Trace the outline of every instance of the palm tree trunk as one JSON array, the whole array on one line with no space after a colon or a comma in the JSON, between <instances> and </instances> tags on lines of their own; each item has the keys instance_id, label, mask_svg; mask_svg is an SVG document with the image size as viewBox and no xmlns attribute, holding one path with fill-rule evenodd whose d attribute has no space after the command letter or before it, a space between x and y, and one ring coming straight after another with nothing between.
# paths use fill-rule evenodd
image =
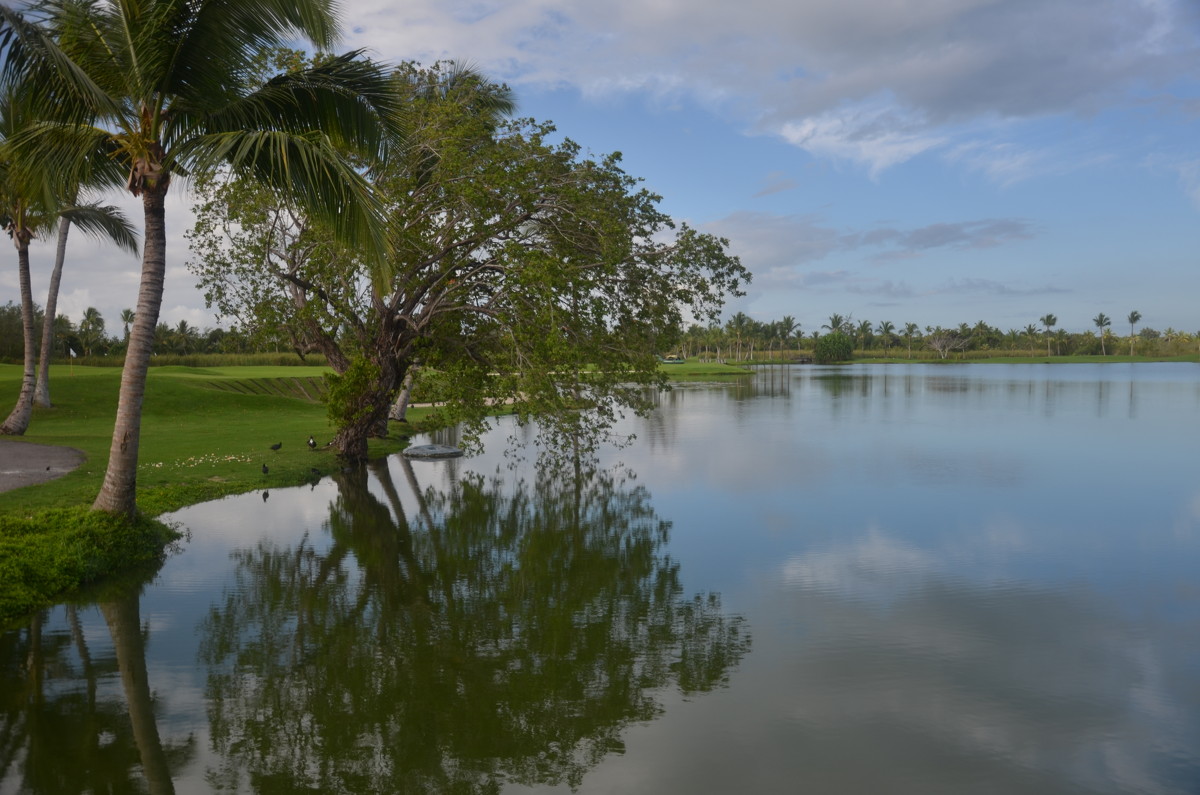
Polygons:
<instances>
[{"instance_id":1,"label":"palm tree trunk","mask_svg":"<svg viewBox=\"0 0 1200 795\"><path fill-rule=\"evenodd\" d=\"M27 429L31 419L36 376L35 369L37 353L34 341L34 320L28 246L28 236L17 230L14 234L18 252L19 286L21 297L21 310L24 339L24 367L21 388L17 402L8 417L0 427L0 434L9 435L23 435Z\"/></svg>"},{"instance_id":2,"label":"palm tree trunk","mask_svg":"<svg viewBox=\"0 0 1200 795\"><path fill-rule=\"evenodd\" d=\"M404 377L400 391L390 412L389 419L401 422L407 422L406 417L406 412L409 402L414 379L418 367L414 365L409 367Z\"/></svg>"},{"instance_id":3,"label":"palm tree trunk","mask_svg":"<svg viewBox=\"0 0 1200 795\"><path fill-rule=\"evenodd\" d=\"M51 355L54 348L53 341L53 327L56 314L57 302L66 250L70 221L65 217L60 219L55 263L52 271L45 310L34 399L34 403L38 406L47 408L52 406L49 394L48 369Z\"/></svg>"},{"instance_id":4,"label":"palm tree trunk","mask_svg":"<svg viewBox=\"0 0 1200 795\"><path fill-rule=\"evenodd\" d=\"M138 300L123 369L115 424L108 463L102 488L93 504L93 509L132 516L136 513L136 485L141 413L147 375L164 288L166 245L165 222L165 199L168 181L164 179L157 184L146 188L142 195L145 219L143 261Z\"/></svg>"},{"instance_id":5,"label":"palm tree trunk","mask_svg":"<svg viewBox=\"0 0 1200 795\"><path fill-rule=\"evenodd\" d=\"M115 601L101 603L100 607L112 637L134 737L149 792L153 795L167 795L174 792L170 771L155 719L140 618L139 591L133 590Z\"/></svg>"}]
</instances>

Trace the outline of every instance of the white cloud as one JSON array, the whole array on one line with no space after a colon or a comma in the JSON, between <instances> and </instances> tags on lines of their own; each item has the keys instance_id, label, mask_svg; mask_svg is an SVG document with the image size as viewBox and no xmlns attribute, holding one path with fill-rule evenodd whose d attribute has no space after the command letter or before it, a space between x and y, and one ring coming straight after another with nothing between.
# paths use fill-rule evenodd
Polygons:
<instances>
[{"instance_id":1,"label":"white cloud","mask_svg":"<svg viewBox=\"0 0 1200 795\"><path fill-rule=\"evenodd\" d=\"M383 57L428 60L450 57L472 61L515 86L572 87L585 94L628 93L681 96L738 118L746 128L781 136L818 156L861 162L873 175L946 143L971 141L969 121L1036 119L1059 115L1086 117L1103 108L1165 94L1168 82L1199 71L1200 45L1195 34L1198 12L1192 0L852 0L807 0L803 3L750 0L735 4L713 0L617 0L593 5L551 0L516 0L504 3L462 3L413 0L400 6L381 0L355 0L346 5L351 44L372 46ZM1003 152L1001 141L984 173L1004 183L1026 174L1030 153Z\"/></svg>"}]
</instances>

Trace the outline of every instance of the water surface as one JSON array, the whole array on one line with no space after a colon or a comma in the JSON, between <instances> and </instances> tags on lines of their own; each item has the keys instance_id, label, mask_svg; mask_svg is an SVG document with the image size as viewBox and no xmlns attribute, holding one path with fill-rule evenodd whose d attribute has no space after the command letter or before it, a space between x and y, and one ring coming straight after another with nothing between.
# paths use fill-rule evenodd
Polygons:
<instances>
[{"instance_id":1,"label":"water surface","mask_svg":"<svg viewBox=\"0 0 1200 795\"><path fill-rule=\"evenodd\" d=\"M173 516L189 531L181 550L143 584L105 589L88 602L55 608L0 641L0 792L586 792L1195 793L1200 789L1200 382L1196 365L941 365L762 368L750 381L679 386L650 418L623 426L638 439L597 463L540 474L505 443L526 433L502 423L480 456L447 462L388 461L306 486L197 505Z\"/></svg>"}]
</instances>

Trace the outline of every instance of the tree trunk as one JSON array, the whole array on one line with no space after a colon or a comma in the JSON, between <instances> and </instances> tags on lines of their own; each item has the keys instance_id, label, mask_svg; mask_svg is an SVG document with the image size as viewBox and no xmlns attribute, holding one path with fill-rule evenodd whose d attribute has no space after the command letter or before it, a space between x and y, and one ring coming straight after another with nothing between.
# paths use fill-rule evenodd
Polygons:
<instances>
[{"instance_id":1,"label":"tree trunk","mask_svg":"<svg viewBox=\"0 0 1200 795\"><path fill-rule=\"evenodd\" d=\"M24 339L24 366L21 387L17 402L8 417L0 427L0 434L9 435L23 435L27 429L31 419L36 376L35 371L37 356L34 338L35 332L28 246L29 235L18 229L14 234L18 254L19 286L21 297L21 310Z\"/></svg>"},{"instance_id":2,"label":"tree trunk","mask_svg":"<svg viewBox=\"0 0 1200 795\"><path fill-rule=\"evenodd\" d=\"M407 367L401 368L394 360L388 359L380 364L380 374L378 379L358 397L356 411L352 412L353 419L337 430L331 444L343 458L352 463L367 460L367 439L386 435L388 416L395 396ZM383 433L379 433L382 425Z\"/></svg>"},{"instance_id":3,"label":"tree trunk","mask_svg":"<svg viewBox=\"0 0 1200 795\"><path fill-rule=\"evenodd\" d=\"M45 310L34 399L36 405L42 407L52 407L49 392L48 370L51 354L54 348L53 339L53 329L63 266L65 257L70 221L65 217L60 219L55 262L51 276Z\"/></svg>"},{"instance_id":4,"label":"tree trunk","mask_svg":"<svg viewBox=\"0 0 1200 795\"><path fill-rule=\"evenodd\" d=\"M409 368L404 377L400 391L389 415L389 419L400 422L407 422L406 417L406 412L409 402L413 383L417 369L416 365Z\"/></svg>"},{"instance_id":5,"label":"tree trunk","mask_svg":"<svg viewBox=\"0 0 1200 795\"><path fill-rule=\"evenodd\" d=\"M146 188L142 195L145 216L143 262L138 301L123 368L116 419L104 483L93 505L93 509L132 516L136 513L136 485L141 412L148 370L164 287L166 242L164 209L167 182L164 178L156 185Z\"/></svg>"}]
</instances>

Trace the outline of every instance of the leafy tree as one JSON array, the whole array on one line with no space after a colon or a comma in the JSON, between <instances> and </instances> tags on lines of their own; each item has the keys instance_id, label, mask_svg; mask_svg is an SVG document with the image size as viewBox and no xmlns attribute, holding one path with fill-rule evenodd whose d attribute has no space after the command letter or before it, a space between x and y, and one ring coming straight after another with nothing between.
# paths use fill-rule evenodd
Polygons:
<instances>
[{"instance_id":1,"label":"leafy tree","mask_svg":"<svg viewBox=\"0 0 1200 795\"><path fill-rule=\"evenodd\" d=\"M819 338L814 347L814 359L819 364L828 364L850 360L853 355L853 343L850 337L841 331L834 331Z\"/></svg>"},{"instance_id":2,"label":"leafy tree","mask_svg":"<svg viewBox=\"0 0 1200 795\"><path fill-rule=\"evenodd\" d=\"M1134 356L1135 330L1135 324L1141 320L1141 313L1135 310L1130 312L1127 318L1131 328L1130 339L1130 356Z\"/></svg>"},{"instance_id":3,"label":"leafy tree","mask_svg":"<svg viewBox=\"0 0 1200 795\"><path fill-rule=\"evenodd\" d=\"M1050 342L1051 330L1057 323L1057 319L1055 315L1051 314L1046 314L1040 318L1040 322L1043 324L1045 331L1045 336L1047 348L1047 356L1051 356L1050 347Z\"/></svg>"},{"instance_id":4,"label":"leafy tree","mask_svg":"<svg viewBox=\"0 0 1200 795\"><path fill-rule=\"evenodd\" d=\"M1106 351L1104 343L1105 333L1105 328L1111 325L1111 319L1102 312L1093 319L1093 324L1097 327L1100 339L1102 352L1102 356L1106 355Z\"/></svg>"},{"instance_id":5,"label":"leafy tree","mask_svg":"<svg viewBox=\"0 0 1200 795\"><path fill-rule=\"evenodd\" d=\"M396 113L383 71L352 53L278 77L255 90L246 89L245 78L263 48L302 38L324 49L337 37L337 23L331 6L321 0L114 0L102 4L53 1L32 8L33 22L8 6L0 6L4 77L26 79L41 87L39 114L58 123L41 126L23 142L22 155L71 173L84 158L118 164L126 170L125 188L142 199L145 217L142 279L126 359L105 483L92 507L116 513L134 514L141 408L166 269L165 197L176 173L201 177L223 167L250 176L265 188L293 197L366 252L382 252L375 204L364 179L337 147L352 146L366 158L375 155L385 143L383 120L390 122Z\"/></svg>"},{"instance_id":6,"label":"leafy tree","mask_svg":"<svg viewBox=\"0 0 1200 795\"><path fill-rule=\"evenodd\" d=\"M503 122L490 110L503 89L446 66L423 69L409 65L398 71L395 90L410 104L411 142L375 174L376 187L388 203L389 231L395 247L388 280L373 280L355 253L339 247L309 217L245 180L206 184L190 241L195 257L191 265L217 312L251 328L283 328L318 347L338 374L335 447L349 459L365 457L367 436L386 432L387 414L412 366L440 372L444 387L442 417L480 429L494 400L514 400L520 419L541 418L540 427L556 438L597 441L620 411L652 409L645 387L663 384L656 355L680 339L685 316L715 320L726 294L736 294L748 275L723 241L684 226L667 240L672 221L657 209L658 199L620 168L620 155L586 159L575 142L559 139L551 125L525 120ZM750 332L749 317L731 321L740 334Z\"/></svg>"}]
</instances>

